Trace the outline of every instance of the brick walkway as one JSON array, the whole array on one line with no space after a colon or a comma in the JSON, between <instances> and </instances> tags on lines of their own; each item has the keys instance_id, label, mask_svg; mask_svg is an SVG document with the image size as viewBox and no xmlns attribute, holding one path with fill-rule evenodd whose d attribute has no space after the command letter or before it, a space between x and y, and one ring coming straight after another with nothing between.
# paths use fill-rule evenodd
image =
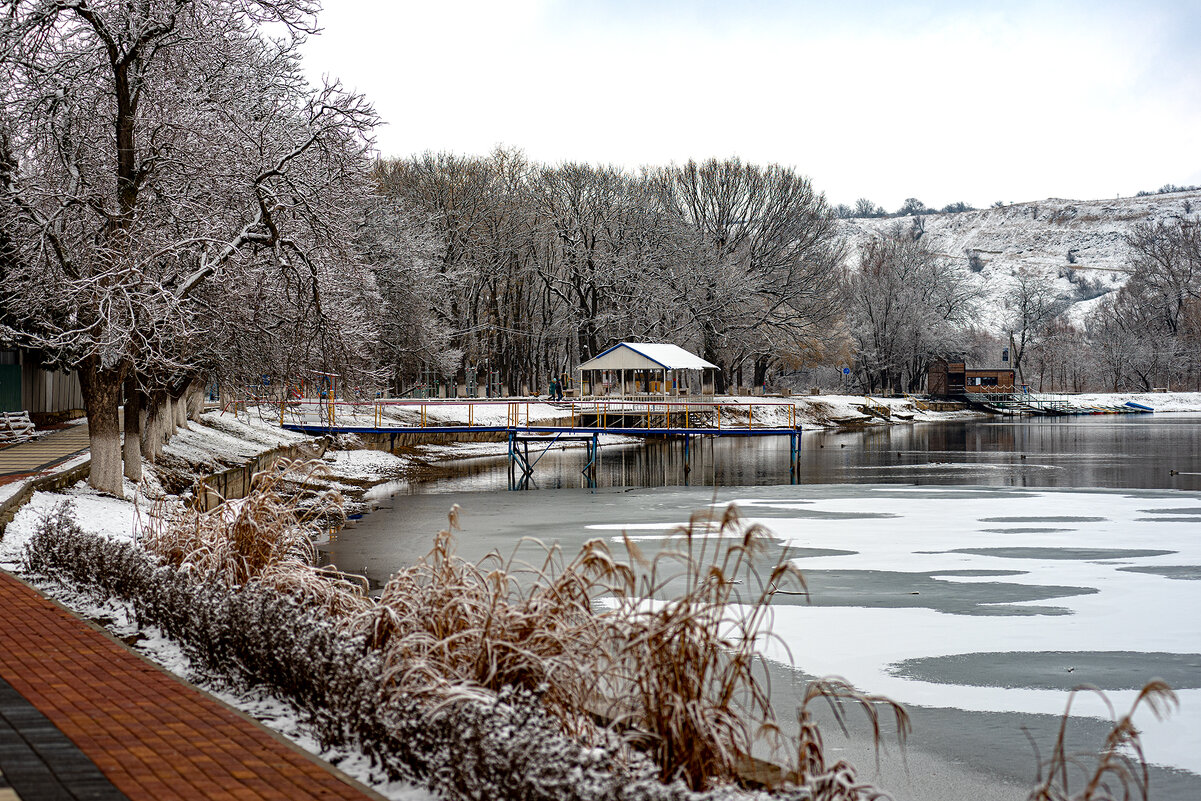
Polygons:
<instances>
[{"instance_id":1,"label":"brick walkway","mask_svg":"<svg viewBox=\"0 0 1201 801\"><path fill-rule=\"evenodd\" d=\"M0 678L16 692L0 692L0 800L39 801L43 799L127 798L131 801L162 801L166 799L220 799L231 801L310 799L377 799L381 798L254 722L168 674L9 575L0 570ZM22 720L42 717L70 743L55 743L46 723L36 723L34 734L22 733ZM60 784L56 790L47 781L19 783L20 777L39 770L52 774ZM80 752L113 787L102 793ZM86 789L73 792L71 784L86 779ZM4 739L6 717L15 733ZM31 753L44 763L40 768Z\"/></svg>"}]
</instances>

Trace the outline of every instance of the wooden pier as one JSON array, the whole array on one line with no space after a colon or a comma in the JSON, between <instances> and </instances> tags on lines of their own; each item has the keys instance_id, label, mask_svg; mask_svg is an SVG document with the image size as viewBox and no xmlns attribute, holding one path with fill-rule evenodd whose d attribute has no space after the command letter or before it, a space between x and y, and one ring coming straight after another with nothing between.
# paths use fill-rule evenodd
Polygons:
<instances>
[{"instance_id":1,"label":"wooden pier","mask_svg":"<svg viewBox=\"0 0 1201 801\"><path fill-rule=\"evenodd\" d=\"M795 404L779 400L707 399L703 400L608 398L552 402L529 399L489 400L377 400L362 402L315 400L286 401L279 404L279 424L285 429L315 435L344 433L377 435L381 434L436 435L492 432L507 440L511 489L526 488L538 461L557 441L583 441L587 451L587 463L582 472L591 487L595 481L601 433L646 439L682 439L687 457L694 437L788 436L790 441L790 473L795 481L799 459L801 426Z\"/></svg>"}]
</instances>

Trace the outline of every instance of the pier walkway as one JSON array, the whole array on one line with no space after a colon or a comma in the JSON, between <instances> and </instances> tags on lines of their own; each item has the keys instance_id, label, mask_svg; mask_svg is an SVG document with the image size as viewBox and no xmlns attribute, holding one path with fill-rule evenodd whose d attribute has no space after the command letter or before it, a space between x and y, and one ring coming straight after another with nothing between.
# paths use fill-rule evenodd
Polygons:
<instances>
[{"instance_id":1,"label":"pier walkway","mask_svg":"<svg viewBox=\"0 0 1201 801\"><path fill-rule=\"evenodd\" d=\"M640 437L651 436L750 436L798 434L800 426L796 405L788 401L744 398L686 399L651 397L550 401L514 399L381 400L360 402L301 400L278 403L280 426L305 433L418 433L515 432L547 435L557 433L606 433Z\"/></svg>"},{"instance_id":2,"label":"pier walkway","mask_svg":"<svg viewBox=\"0 0 1201 801\"><path fill-rule=\"evenodd\" d=\"M526 489L538 460L559 440L582 440L587 449L586 464L581 472L594 487L601 434L640 438L673 438L683 442L686 463L690 456L692 437L789 436L790 445L790 474L797 479L801 429L797 407L788 400L730 397L699 399L655 396L644 398L599 398L553 402L534 399L466 399L350 402L326 400L297 400L278 403L279 423L283 428L312 435L345 433L379 435L423 435L491 433L508 440L510 489ZM543 446L542 454L530 455L530 445Z\"/></svg>"},{"instance_id":3,"label":"pier walkway","mask_svg":"<svg viewBox=\"0 0 1201 801\"><path fill-rule=\"evenodd\" d=\"M1075 416L1120 414L1146 414L1154 411L1151 407L1131 402L1119 405L1109 405L1101 406L1081 404L1071 395L1059 393L1035 393L1009 387L972 386L967 388L961 395L965 402L974 407L1001 414L1012 415Z\"/></svg>"},{"instance_id":4,"label":"pier walkway","mask_svg":"<svg viewBox=\"0 0 1201 801\"><path fill-rule=\"evenodd\" d=\"M207 799L230 801L383 800L377 795L252 720L172 676L8 574L0 573L0 801L149 801Z\"/></svg>"}]
</instances>

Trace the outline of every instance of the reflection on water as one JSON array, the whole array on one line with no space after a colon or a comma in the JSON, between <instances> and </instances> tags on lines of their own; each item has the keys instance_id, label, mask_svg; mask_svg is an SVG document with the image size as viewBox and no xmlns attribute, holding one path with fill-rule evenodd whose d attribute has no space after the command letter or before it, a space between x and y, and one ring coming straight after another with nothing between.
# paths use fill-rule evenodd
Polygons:
<instances>
[{"instance_id":1,"label":"reflection on water","mask_svg":"<svg viewBox=\"0 0 1201 801\"><path fill-rule=\"evenodd\" d=\"M803 435L797 484L890 483L1035 487L1080 487L1201 489L1201 415L1176 414L987 420L893 426L850 432L813 432ZM758 486L790 483L788 437L693 439L687 454L681 440L660 440L641 445L611 445L601 447L596 479L597 487L712 486ZM505 456L455 462L452 477L412 487L413 492L508 489ZM581 471L587 461L583 449L551 449L537 463L530 489L559 489L588 487Z\"/></svg>"}]
</instances>

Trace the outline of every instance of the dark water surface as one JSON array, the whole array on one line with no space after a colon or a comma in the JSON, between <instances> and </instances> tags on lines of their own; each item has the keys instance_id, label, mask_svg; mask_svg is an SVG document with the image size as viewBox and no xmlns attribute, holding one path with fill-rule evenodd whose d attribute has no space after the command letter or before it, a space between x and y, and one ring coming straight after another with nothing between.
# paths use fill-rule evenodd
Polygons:
<instances>
[{"instance_id":1,"label":"dark water surface","mask_svg":"<svg viewBox=\"0 0 1201 801\"><path fill-rule=\"evenodd\" d=\"M1201 490L1201 414L1171 414L980 420L902 425L847 432L813 431L803 435L798 480L802 484L890 483L1035 487L1152 488ZM789 444L786 437L693 439L686 462L683 444L678 441L602 446L597 477L598 487L711 486L757 486L790 483ZM509 487L505 456L458 461L451 477L406 488L411 493L503 490ZM585 488L580 471L586 462L583 450L551 448L535 466L531 489ZM543 449L531 445L532 460Z\"/></svg>"}]
</instances>

